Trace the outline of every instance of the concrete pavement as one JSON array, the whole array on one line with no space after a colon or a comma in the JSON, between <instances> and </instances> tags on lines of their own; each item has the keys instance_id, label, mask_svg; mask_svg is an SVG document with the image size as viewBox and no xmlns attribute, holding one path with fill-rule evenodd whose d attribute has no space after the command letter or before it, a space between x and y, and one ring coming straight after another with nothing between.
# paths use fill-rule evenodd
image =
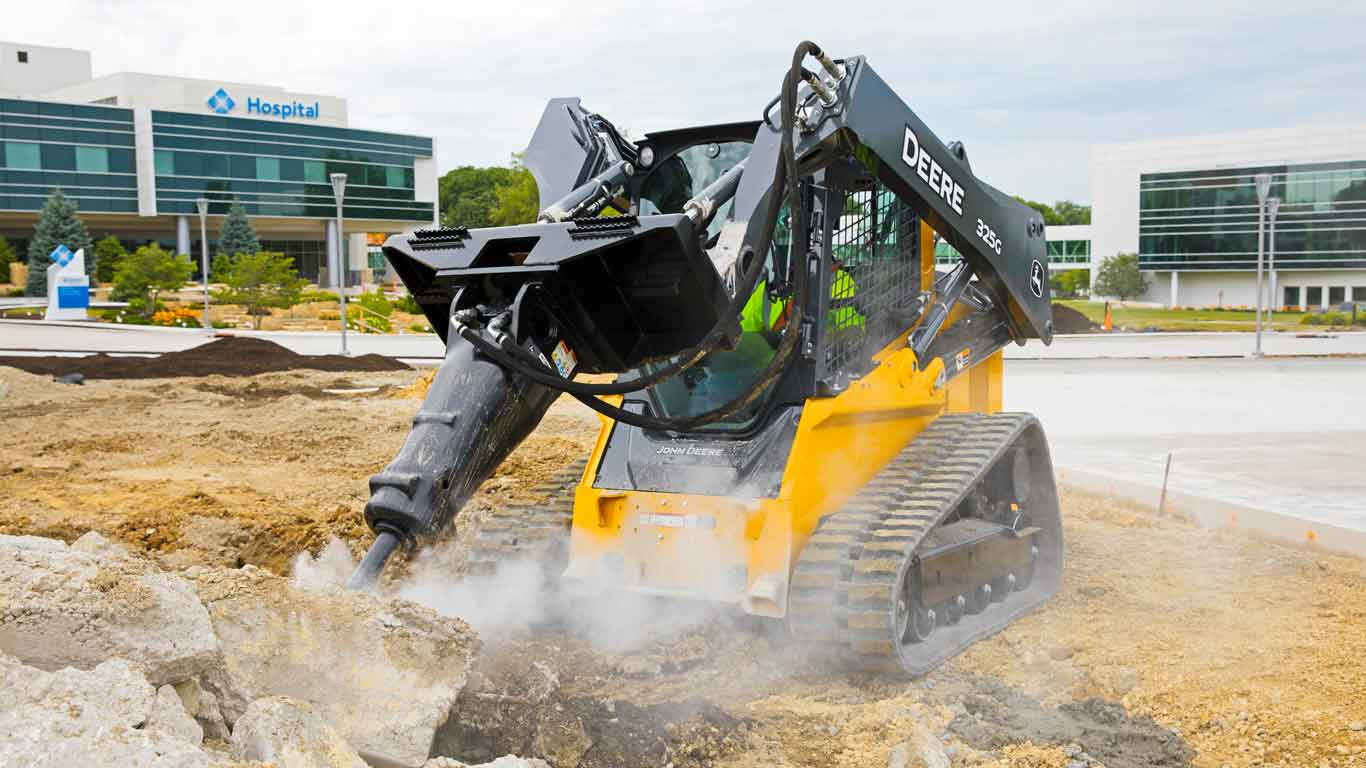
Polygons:
<instances>
[{"instance_id":1,"label":"concrete pavement","mask_svg":"<svg viewBox=\"0 0 1366 768\"><path fill-rule=\"evenodd\" d=\"M1238 523L1277 535L1366 553L1366 359L1285 359L1011 360L1006 365L1005 408L1037 413L1047 433L1061 480L1157 504L1168 452L1173 455L1168 489L1173 506L1210 524Z\"/></svg>"}]
</instances>

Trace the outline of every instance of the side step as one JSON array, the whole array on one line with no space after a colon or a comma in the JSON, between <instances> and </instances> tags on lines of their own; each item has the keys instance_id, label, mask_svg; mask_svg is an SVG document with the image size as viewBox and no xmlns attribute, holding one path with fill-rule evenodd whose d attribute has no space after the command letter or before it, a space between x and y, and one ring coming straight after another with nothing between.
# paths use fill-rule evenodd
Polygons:
<instances>
[{"instance_id":1,"label":"side step","mask_svg":"<svg viewBox=\"0 0 1366 768\"><path fill-rule=\"evenodd\" d=\"M940 417L899 454L843 508L824 518L797 560L789 598L789 624L798 640L823 647L860 668L924 674L979 640L996 633L1055 594L1061 582L1062 532L1051 461L1041 426L1030 414L951 414Z\"/></svg>"}]
</instances>

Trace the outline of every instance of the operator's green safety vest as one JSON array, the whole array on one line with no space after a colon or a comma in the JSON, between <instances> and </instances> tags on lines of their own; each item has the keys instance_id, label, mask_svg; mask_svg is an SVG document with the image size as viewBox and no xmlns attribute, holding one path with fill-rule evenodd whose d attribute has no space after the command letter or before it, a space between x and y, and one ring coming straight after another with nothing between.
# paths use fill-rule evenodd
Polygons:
<instances>
[{"instance_id":1,"label":"operator's green safety vest","mask_svg":"<svg viewBox=\"0 0 1366 768\"><path fill-rule=\"evenodd\" d=\"M784 303L771 303L767 295L765 280L760 280L742 310L741 325L742 332L756 332L772 329L783 313ZM864 317L851 305L831 308L827 313L829 325L836 329L864 326ZM831 299L835 301L847 301L853 299L858 287L846 270L838 269L831 284ZM767 308L767 317L765 320L765 308Z\"/></svg>"}]
</instances>

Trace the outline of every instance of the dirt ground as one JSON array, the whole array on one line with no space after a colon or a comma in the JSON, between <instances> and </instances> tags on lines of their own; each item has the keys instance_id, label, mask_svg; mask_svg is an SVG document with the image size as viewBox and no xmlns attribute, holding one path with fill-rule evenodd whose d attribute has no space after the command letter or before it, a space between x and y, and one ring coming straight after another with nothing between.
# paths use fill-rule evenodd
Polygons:
<instances>
[{"instance_id":1,"label":"dirt ground","mask_svg":"<svg viewBox=\"0 0 1366 768\"><path fill-rule=\"evenodd\" d=\"M524 717L568 712L592 746L580 765L769 766L887 766L897 746L923 727L943 740L954 764L1012 768L1052 766L1366 766L1366 562L1197 528L1108 498L1063 489L1067 560L1064 590L1052 602L919 681L877 679L828 669L753 620L725 615L627 651L604 650L582 635L562 628L489 639L461 722L452 722L444 737L453 755L519 747ZM318 551L335 535L359 554L370 539L360 517L368 476L383 467L403 440L422 389L419 372L337 373L297 371L249 377L94 381L75 386L0 367L0 531L72 539L91 529L153 555L167 567L254 564L284 574L299 551ZM484 486L462 518L465 538L492 505L526 497L530 485L590 449L598 419L572 401L557 403L539 429ZM533 687L538 675L559 680L553 707L504 693ZM332 392L378 387L358 395Z\"/></svg>"}]
</instances>

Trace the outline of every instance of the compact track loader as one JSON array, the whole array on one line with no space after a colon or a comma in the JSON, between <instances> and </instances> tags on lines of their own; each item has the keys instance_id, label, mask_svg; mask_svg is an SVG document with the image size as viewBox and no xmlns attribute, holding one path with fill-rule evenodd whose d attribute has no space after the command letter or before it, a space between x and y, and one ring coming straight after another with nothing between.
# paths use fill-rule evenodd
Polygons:
<instances>
[{"instance_id":1,"label":"compact track loader","mask_svg":"<svg viewBox=\"0 0 1366 768\"><path fill-rule=\"evenodd\" d=\"M526 558L574 585L730 603L749 614L785 619L794 635L864 667L920 674L1047 600L1059 587L1063 548L1052 468L1043 430L1030 414L1002 413L1002 347L1053 336L1044 228L1040 215L977 179L961 143L943 144L861 57L834 60L809 41L798 46L779 93L755 121L662 131L632 142L574 98L550 101L524 158L538 184L543 210L536 223L494 228L439 228L390 237L383 251L446 344L446 356L398 456L372 480L365 516L378 538L350 581L357 588L371 584L395 548L438 533L563 392L604 416L592 454L545 482L543 503L502 508L483 524L473 564L487 572ZM935 272L936 237L962 255L950 270Z\"/></svg>"}]
</instances>

